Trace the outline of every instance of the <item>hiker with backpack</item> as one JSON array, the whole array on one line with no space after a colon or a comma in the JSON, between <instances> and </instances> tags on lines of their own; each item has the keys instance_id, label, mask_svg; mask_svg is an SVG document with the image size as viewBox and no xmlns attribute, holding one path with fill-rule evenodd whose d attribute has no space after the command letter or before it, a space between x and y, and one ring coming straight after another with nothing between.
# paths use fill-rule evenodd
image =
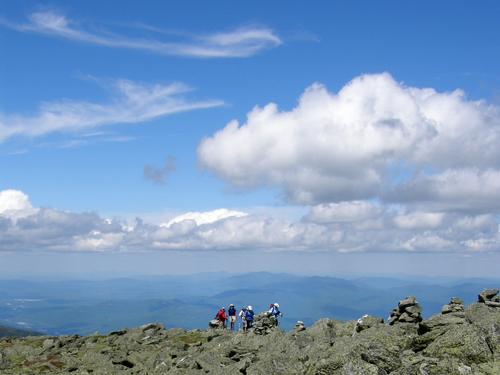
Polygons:
<instances>
[{"instance_id":1,"label":"hiker with backpack","mask_svg":"<svg viewBox=\"0 0 500 375\"><path fill-rule=\"evenodd\" d=\"M226 322L228 318L225 311L225 307L222 307L218 312L215 317L215 319L219 321L222 327L222 328L226 329Z\"/></svg>"},{"instance_id":2,"label":"hiker with backpack","mask_svg":"<svg viewBox=\"0 0 500 375\"><path fill-rule=\"evenodd\" d=\"M270 305L270 309L268 311L268 315L270 316L274 316L274 317L276 320L276 325L278 325L279 324L278 317L284 315L280 312L279 308L279 304L277 303L275 303Z\"/></svg>"},{"instance_id":3,"label":"hiker with backpack","mask_svg":"<svg viewBox=\"0 0 500 375\"><path fill-rule=\"evenodd\" d=\"M233 303L229 305L228 314L230 322L230 327L231 331L234 331L235 325L237 319L236 314L236 310Z\"/></svg>"},{"instance_id":4,"label":"hiker with backpack","mask_svg":"<svg viewBox=\"0 0 500 375\"><path fill-rule=\"evenodd\" d=\"M277 320L278 318L278 316L283 316L283 315L280 310L280 306L277 302L270 304L268 314L273 315Z\"/></svg>"},{"instance_id":5,"label":"hiker with backpack","mask_svg":"<svg viewBox=\"0 0 500 375\"><path fill-rule=\"evenodd\" d=\"M248 329L252 328L253 323L254 319L254 312L252 306L248 306L245 315L246 327L246 331L248 331Z\"/></svg>"},{"instance_id":6,"label":"hiker with backpack","mask_svg":"<svg viewBox=\"0 0 500 375\"><path fill-rule=\"evenodd\" d=\"M246 307L243 307L240 311L238 315L240 317L241 321L241 329L244 331L246 331L246 311L247 311Z\"/></svg>"}]
</instances>

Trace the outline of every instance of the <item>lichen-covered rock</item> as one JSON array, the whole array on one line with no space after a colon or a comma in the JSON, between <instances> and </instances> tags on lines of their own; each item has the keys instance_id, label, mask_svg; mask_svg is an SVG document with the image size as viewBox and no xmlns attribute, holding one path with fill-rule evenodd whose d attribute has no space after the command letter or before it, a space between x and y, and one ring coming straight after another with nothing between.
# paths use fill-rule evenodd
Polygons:
<instances>
[{"instance_id":1,"label":"lichen-covered rock","mask_svg":"<svg viewBox=\"0 0 500 375\"><path fill-rule=\"evenodd\" d=\"M474 304L468 307L465 312L466 320L472 325L478 329L482 336L484 336L494 356L496 362L500 363L500 309L489 307L487 305L478 303L480 304Z\"/></svg>"},{"instance_id":2,"label":"lichen-covered rock","mask_svg":"<svg viewBox=\"0 0 500 375\"><path fill-rule=\"evenodd\" d=\"M489 347L485 336L480 333L476 327L468 324L464 325L453 325L440 336L430 343L424 351L427 356L440 358L447 357L453 357L461 360L468 365L491 361L493 360L493 355Z\"/></svg>"},{"instance_id":3,"label":"lichen-covered rock","mask_svg":"<svg viewBox=\"0 0 500 375\"><path fill-rule=\"evenodd\" d=\"M355 326L355 332L360 332L367 329L384 323L384 319L383 318L366 315L364 315L364 316L358 319Z\"/></svg>"}]
</instances>

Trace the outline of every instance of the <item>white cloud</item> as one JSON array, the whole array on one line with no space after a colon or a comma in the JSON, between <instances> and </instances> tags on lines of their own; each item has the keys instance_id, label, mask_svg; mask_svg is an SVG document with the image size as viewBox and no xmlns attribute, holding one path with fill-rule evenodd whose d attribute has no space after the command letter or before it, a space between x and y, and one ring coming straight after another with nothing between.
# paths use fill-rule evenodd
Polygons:
<instances>
[{"instance_id":1,"label":"white cloud","mask_svg":"<svg viewBox=\"0 0 500 375\"><path fill-rule=\"evenodd\" d=\"M402 244L402 248L411 251L438 251L449 250L457 247L457 244L452 241L443 238L438 235L432 234L425 234L420 234L413 237Z\"/></svg>"},{"instance_id":2,"label":"white cloud","mask_svg":"<svg viewBox=\"0 0 500 375\"><path fill-rule=\"evenodd\" d=\"M0 251L63 251L67 252L90 251L125 251L132 252L177 250L182 251L246 250L251 251L286 251L377 252L424 252L443 251L465 253L484 251L500 251L499 221L492 215L463 215L455 213L440 213L398 210L391 207L382 207L368 202L312 207L311 212L302 219L294 220L225 209L202 212L191 212L180 215L163 224L146 224L139 218L133 224L120 219L104 218L94 213L73 213L50 208L34 208L25 194L18 191L2 191L0 197L3 211L0 212ZM22 211L22 216L12 215Z\"/></svg>"},{"instance_id":3,"label":"white cloud","mask_svg":"<svg viewBox=\"0 0 500 375\"><path fill-rule=\"evenodd\" d=\"M10 114L0 113L0 141L16 136L39 136L55 132L72 132L86 130L114 124L133 123L139 123L176 113L219 106L224 104L219 100L190 101L182 95L192 90L183 83L175 83L167 85L159 84L148 85L122 79L113 82L112 87L117 94L106 104L81 101L65 100L43 103L35 115Z\"/></svg>"},{"instance_id":4,"label":"white cloud","mask_svg":"<svg viewBox=\"0 0 500 375\"><path fill-rule=\"evenodd\" d=\"M197 226L211 223L233 217L243 217L249 214L239 211L230 210L222 208L211 211L199 212L188 212L181 215L175 217L166 223L160 225L166 227L170 227L176 223L181 223L185 221L193 221Z\"/></svg>"},{"instance_id":5,"label":"white cloud","mask_svg":"<svg viewBox=\"0 0 500 375\"><path fill-rule=\"evenodd\" d=\"M79 251L96 251L115 250L120 249L122 243L125 235L124 233L102 233L98 231L92 231L85 235L78 235L73 238L73 242L74 250Z\"/></svg>"},{"instance_id":6,"label":"white cloud","mask_svg":"<svg viewBox=\"0 0 500 375\"><path fill-rule=\"evenodd\" d=\"M482 101L469 101L461 91L439 93L433 89L409 87L397 82L388 73L358 76L336 93L331 93L322 85L314 84L305 91L295 108L289 111L280 111L275 103L255 108L247 115L246 122L241 125L234 119L226 127L201 142L198 149L200 164L231 184L240 187L275 186L280 187L289 201L302 204L315 204L379 198L397 202L404 187L407 192L406 201L432 198L449 203L458 198L467 200L467 207L477 205L484 207L495 198L498 203L498 172L500 165L500 108ZM414 176L421 176L422 184L416 183L407 189L403 183ZM449 189L440 185L443 179L449 181ZM396 175L402 169L404 178ZM494 202L490 207L499 208Z\"/></svg>"},{"instance_id":7,"label":"white cloud","mask_svg":"<svg viewBox=\"0 0 500 375\"><path fill-rule=\"evenodd\" d=\"M0 191L0 217L6 217L16 219L31 215L36 211L31 204L27 195L22 192L17 190L10 189L6 190Z\"/></svg>"},{"instance_id":8,"label":"white cloud","mask_svg":"<svg viewBox=\"0 0 500 375\"><path fill-rule=\"evenodd\" d=\"M444 218L444 214L442 213L416 212L408 214L396 216L394 219L396 226L401 229L430 229L437 228L441 225Z\"/></svg>"},{"instance_id":9,"label":"white cloud","mask_svg":"<svg viewBox=\"0 0 500 375\"><path fill-rule=\"evenodd\" d=\"M131 37L119 35L107 31L95 32L83 29L75 22L67 18L64 14L52 11L33 12L29 17L29 22L25 24L17 24L0 18L0 24L22 32L32 32L60 37L71 40L113 48L119 48L139 50L165 55L180 56L199 58L249 57L267 49L279 46L283 41L269 28L260 26L242 27L229 31L203 35L196 35L184 33L161 33L170 35L170 40L160 40L149 37ZM160 32L157 28L145 26L145 30Z\"/></svg>"},{"instance_id":10,"label":"white cloud","mask_svg":"<svg viewBox=\"0 0 500 375\"><path fill-rule=\"evenodd\" d=\"M436 209L443 210L485 212L500 212L500 170L496 169L491 169L481 170L478 168L468 168L466 169L448 169L440 173L431 175L420 175L408 182L400 185L388 194L388 199L394 201L408 203L416 202Z\"/></svg>"},{"instance_id":11,"label":"white cloud","mask_svg":"<svg viewBox=\"0 0 500 375\"><path fill-rule=\"evenodd\" d=\"M357 222L372 218L378 215L380 210L378 207L371 203L363 201L353 201L349 202L322 204L312 207L310 213L306 216L307 220L317 223L353 222Z\"/></svg>"},{"instance_id":12,"label":"white cloud","mask_svg":"<svg viewBox=\"0 0 500 375\"><path fill-rule=\"evenodd\" d=\"M465 231L486 232L490 231L491 232L495 231L498 227L498 224L494 221L494 216L487 214L483 215L471 216L465 216L458 218L454 224L454 228L461 231Z\"/></svg>"}]
</instances>

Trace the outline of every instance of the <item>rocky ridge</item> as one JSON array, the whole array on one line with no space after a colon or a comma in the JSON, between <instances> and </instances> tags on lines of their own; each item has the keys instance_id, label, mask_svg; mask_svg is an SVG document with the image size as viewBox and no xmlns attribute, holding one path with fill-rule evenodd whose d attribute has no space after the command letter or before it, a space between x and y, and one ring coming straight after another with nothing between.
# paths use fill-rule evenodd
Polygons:
<instances>
[{"instance_id":1,"label":"rocky ridge","mask_svg":"<svg viewBox=\"0 0 500 375\"><path fill-rule=\"evenodd\" d=\"M292 332L284 332L277 327L274 319L266 314L257 314L253 330L248 333L234 333L220 329L199 330L167 329L160 324L148 324L138 328L121 330L105 335L15 338L0 339L0 374L6 374L249 374L290 374L387 375L500 374L500 306L498 302L498 290L492 289L481 292L476 303L465 308L460 299L454 298L442 308L442 313L423 321L421 315L422 310L415 297L404 298L392 314L387 325L382 318L365 315L357 321L344 322L331 319L322 319L309 328L299 321Z\"/></svg>"}]
</instances>

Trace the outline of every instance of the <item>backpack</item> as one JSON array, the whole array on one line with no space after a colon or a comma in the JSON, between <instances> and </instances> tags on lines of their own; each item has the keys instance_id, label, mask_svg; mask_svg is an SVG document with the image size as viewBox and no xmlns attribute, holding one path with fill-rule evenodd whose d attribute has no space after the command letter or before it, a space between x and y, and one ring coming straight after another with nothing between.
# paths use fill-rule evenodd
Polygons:
<instances>
[{"instance_id":1,"label":"backpack","mask_svg":"<svg viewBox=\"0 0 500 375\"><path fill-rule=\"evenodd\" d=\"M250 310L247 310L246 314L245 315L246 320L249 321L253 321L254 317L254 312Z\"/></svg>"}]
</instances>

